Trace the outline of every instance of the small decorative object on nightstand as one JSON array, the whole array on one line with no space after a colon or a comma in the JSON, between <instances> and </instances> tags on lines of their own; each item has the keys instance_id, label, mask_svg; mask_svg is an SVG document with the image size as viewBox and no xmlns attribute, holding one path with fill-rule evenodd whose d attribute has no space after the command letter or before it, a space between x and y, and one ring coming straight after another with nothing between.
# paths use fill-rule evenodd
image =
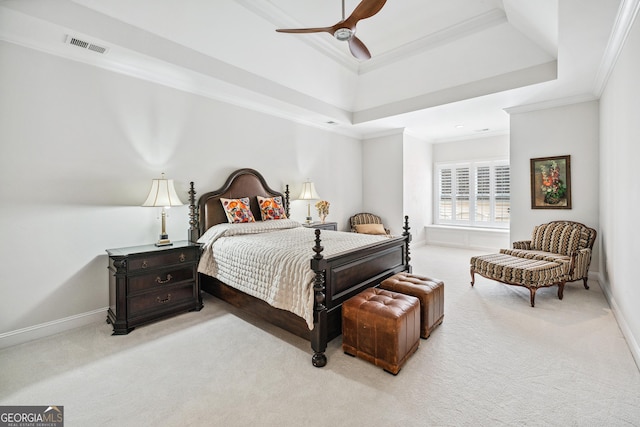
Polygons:
<instances>
[{"instance_id":1,"label":"small decorative object on nightstand","mask_svg":"<svg viewBox=\"0 0 640 427\"><path fill-rule=\"evenodd\" d=\"M315 205L315 206L317 210L321 221L320 222L324 224L329 213L330 202L329 202L325 200L319 200Z\"/></svg>"},{"instance_id":2,"label":"small decorative object on nightstand","mask_svg":"<svg viewBox=\"0 0 640 427\"><path fill-rule=\"evenodd\" d=\"M308 228L314 228L318 229L325 230L337 231L337 222L313 222L308 224L304 224L302 225Z\"/></svg>"},{"instance_id":3,"label":"small decorative object on nightstand","mask_svg":"<svg viewBox=\"0 0 640 427\"><path fill-rule=\"evenodd\" d=\"M126 335L137 326L182 312L201 310L203 306L197 272L200 249L199 245L185 241L178 241L169 246L148 245L107 250L109 257L109 307L107 315L107 322L113 325L113 335Z\"/></svg>"}]
</instances>

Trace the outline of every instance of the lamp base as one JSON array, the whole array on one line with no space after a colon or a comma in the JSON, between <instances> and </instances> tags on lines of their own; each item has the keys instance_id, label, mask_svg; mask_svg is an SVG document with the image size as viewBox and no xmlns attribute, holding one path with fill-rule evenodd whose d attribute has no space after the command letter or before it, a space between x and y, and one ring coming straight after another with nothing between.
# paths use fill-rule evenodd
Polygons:
<instances>
[{"instance_id":1,"label":"lamp base","mask_svg":"<svg viewBox=\"0 0 640 427\"><path fill-rule=\"evenodd\" d=\"M162 234L159 239L155 244L155 246L159 247L162 246L168 246L174 244L169 240L168 235L164 234Z\"/></svg>"},{"instance_id":2,"label":"lamp base","mask_svg":"<svg viewBox=\"0 0 640 427\"><path fill-rule=\"evenodd\" d=\"M307 224L311 224L312 222L312 218L313 217L310 216L306 217L306 222Z\"/></svg>"}]
</instances>

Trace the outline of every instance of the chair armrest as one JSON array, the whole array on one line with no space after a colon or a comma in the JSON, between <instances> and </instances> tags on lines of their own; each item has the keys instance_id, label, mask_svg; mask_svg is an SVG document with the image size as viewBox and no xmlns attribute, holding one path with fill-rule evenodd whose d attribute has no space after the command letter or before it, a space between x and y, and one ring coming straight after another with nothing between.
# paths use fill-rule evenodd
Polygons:
<instances>
[{"instance_id":1,"label":"chair armrest","mask_svg":"<svg viewBox=\"0 0 640 427\"><path fill-rule=\"evenodd\" d=\"M591 261L591 249L587 248L583 248L576 251L571 254L571 261L570 270L569 274L572 280L576 280L582 278L587 277L588 273L589 266Z\"/></svg>"},{"instance_id":2,"label":"chair armrest","mask_svg":"<svg viewBox=\"0 0 640 427\"><path fill-rule=\"evenodd\" d=\"M531 248L531 242L530 240L526 240L524 241L514 241L512 244L513 249L517 249L530 250Z\"/></svg>"}]
</instances>

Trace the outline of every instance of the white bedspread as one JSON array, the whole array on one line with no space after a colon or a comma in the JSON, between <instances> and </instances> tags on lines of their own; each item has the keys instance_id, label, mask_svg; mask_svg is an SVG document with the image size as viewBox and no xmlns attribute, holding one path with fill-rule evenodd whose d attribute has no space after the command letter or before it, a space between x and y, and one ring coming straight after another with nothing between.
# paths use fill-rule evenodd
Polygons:
<instances>
[{"instance_id":1,"label":"white bedspread","mask_svg":"<svg viewBox=\"0 0 640 427\"><path fill-rule=\"evenodd\" d=\"M199 264L198 271L218 279L224 283L262 300L275 307L292 312L306 320L309 329L313 329L313 285L314 273L310 266L310 261L314 254L312 248L315 243L315 229L303 227L294 220L277 220L261 222L240 224L220 224L210 228L199 240L205 248ZM324 258L359 247L386 240L386 237L344 232L324 231L321 235Z\"/></svg>"}]
</instances>

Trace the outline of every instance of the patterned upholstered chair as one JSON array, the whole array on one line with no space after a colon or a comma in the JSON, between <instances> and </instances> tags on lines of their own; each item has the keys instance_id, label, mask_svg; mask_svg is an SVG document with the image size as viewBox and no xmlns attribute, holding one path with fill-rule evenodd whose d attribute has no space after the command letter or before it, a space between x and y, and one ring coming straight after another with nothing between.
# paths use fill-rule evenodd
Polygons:
<instances>
[{"instance_id":1,"label":"patterned upholstered chair","mask_svg":"<svg viewBox=\"0 0 640 427\"><path fill-rule=\"evenodd\" d=\"M359 213L350 217L350 226L352 232L357 232L371 234L383 234L390 235L390 229L385 228L380 217L376 215L369 213Z\"/></svg>"},{"instance_id":2,"label":"patterned upholstered chair","mask_svg":"<svg viewBox=\"0 0 640 427\"><path fill-rule=\"evenodd\" d=\"M470 270L472 278L471 285L474 285L474 274L477 273L487 278L511 285L523 286L529 289L531 294L531 306L534 307L535 293L538 288L558 285L558 297L562 299L565 282L583 280L584 289L589 289L587 282L593 247L597 234L595 230L577 222L567 221L554 221L549 223L536 226L533 231L531 240L513 242L513 249L501 249L499 254L494 254L472 257L470 264Z\"/></svg>"}]
</instances>

